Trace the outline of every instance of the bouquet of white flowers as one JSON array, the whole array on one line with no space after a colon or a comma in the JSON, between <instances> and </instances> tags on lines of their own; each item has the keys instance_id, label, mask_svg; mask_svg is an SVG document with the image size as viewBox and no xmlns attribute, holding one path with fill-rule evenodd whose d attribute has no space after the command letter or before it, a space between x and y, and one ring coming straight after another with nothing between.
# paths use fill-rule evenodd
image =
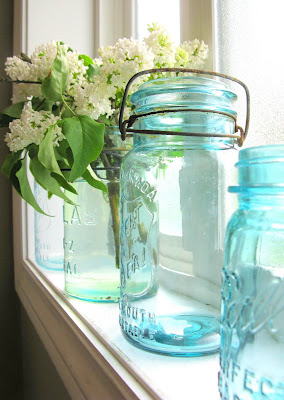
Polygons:
<instances>
[{"instance_id":1,"label":"bouquet of white flowers","mask_svg":"<svg viewBox=\"0 0 284 400\"><path fill-rule=\"evenodd\" d=\"M36 181L48 192L48 196L56 195L73 204L66 194L68 192L77 193L70 183L80 177L84 178L89 184L98 189L107 191L106 187L93 173L90 163L98 158L104 145L104 124L117 125L119 111L125 87L129 79L138 72L151 68L174 67L201 68L208 55L208 46L196 39L179 45L173 43L164 27L153 23L148 29L150 34L141 42L131 39L119 39L116 45L98 49L100 58L94 60L73 50L64 43L54 41L36 48L31 57L23 54L19 57L8 58L6 62L6 71L10 82L16 82L11 105L0 113L0 126L10 127L4 139L12 152L8 155L2 167L2 171L9 179L19 194L38 211L42 212L34 197L28 181L26 167L26 158L29 158L29 168ZM152 75L137 81L131 89L132 93L143 80L154 79ZM131 108L129 100L126 111L130 114Z\"/></svg>"}]
</instances>

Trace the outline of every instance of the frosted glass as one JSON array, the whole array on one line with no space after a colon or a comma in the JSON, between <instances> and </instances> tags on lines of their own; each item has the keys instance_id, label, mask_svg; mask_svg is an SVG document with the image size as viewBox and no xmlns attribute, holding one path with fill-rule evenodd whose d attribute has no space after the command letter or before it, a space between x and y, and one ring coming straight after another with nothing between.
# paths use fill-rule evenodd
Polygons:
<instances>
[{"instance_id":1,"label":"frosted glass","mask_svg":"<svg viewBox=\"0 0 284 400\"><path fill-rule=\"evenodd\" d=\"M216 70L233 76L243 81L248 85L251 95L251 120L248 138L245 143L245 147L257 145L284 143L284 80L283 73L284 69L283 42L283 17L284 5L281 0L273 0L269 2L256 0L215 0ZM244 101L241 101L242 109L244 109ZM239 92L239 96L243 96L243 93Z\"/></svg>"}]
</instances>

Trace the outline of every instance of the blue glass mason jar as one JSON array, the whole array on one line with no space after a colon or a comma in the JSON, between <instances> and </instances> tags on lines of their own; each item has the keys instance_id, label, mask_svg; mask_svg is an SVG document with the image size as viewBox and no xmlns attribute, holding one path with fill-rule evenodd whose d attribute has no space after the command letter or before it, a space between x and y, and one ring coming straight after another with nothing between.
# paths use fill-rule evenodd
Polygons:
<instances>
[{"instance_id":1,"label":"blue glass mason jar","mask_svg":"<svg viewBox=\"0 0 284 400\"><path fill-rule=\"evenodd\" d=\"M34 210L34 224L35 246L35 260L40 267L56 271L63 271L64 260L63 239L64 234L63 223L63 200L57 196L53 196L48 200L47 191L40 186L36 181L34 184L34 195L37 202L41 208L47 215L41 214Z\"/></svg>"},{"instance_id":2,"label":"blue glass mason jar","mask_svg":"<svg viewBox=\"0 0 284 400\"><path fill-rule=\"evenodd\" d=\"M76 180L73 185L79 195L73 195L68 192L68 196L77 205L72 205L65 202L64 207L64 263L65 291L72 296L85 300L100 302L118 302L120 293L119 282L119 201L120 167L123 157L132 147L132 136L123 142L117 127L106 127L104 148L99 158L91 165L96 176L107 186L108 193L94 188L81 178Z\"/></svg>"},{"instance_id":3,"label":"blue glass mason jar","mask_svg":"<svg viewBox=\"0 0 284 400\"><path fill-rule=\"evenodd\" d=\"M235 182L236 173L233 166L239 152L235 149L236 135L236 113L232 106L237 97L223 82L198 76L160 78L144 83L130 98L136 109L131 118L119 126L123 135L127 121L129 127L126 132L134 132L134 148L124 158L121 169L120 238L120 270L121 284L120 307L120 326L125 337L133 344L147 350L171 355L192 356L215 352L219 347L221 279L225 226L236 205L227 199L227 187ZM123 108L119 119L122 121Z\"/></svg>"},{"instance_id":4,"label":"blue glass mason jar","mask_svg":"<svg viewBox=\"0 0 284 400\"><path fill-rule=\"evenodd\" d=\"M230 192L238 194L239 208L232 217L227 227L223 276L220 361L221 367L219 375L219 389L223 400L277 400L284 399L284 211L284 144L249 148L240 151L239 161L236 165L239 172L239 186L231 187Z\"/></svg>"}]
</instances>

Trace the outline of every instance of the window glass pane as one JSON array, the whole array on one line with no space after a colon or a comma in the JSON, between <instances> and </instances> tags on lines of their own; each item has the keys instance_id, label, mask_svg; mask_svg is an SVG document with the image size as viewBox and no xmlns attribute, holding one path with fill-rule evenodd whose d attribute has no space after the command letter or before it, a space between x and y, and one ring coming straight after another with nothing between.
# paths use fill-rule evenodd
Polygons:
<instances>
[{"instance_id":1,"label":"window glass pane","mask_svg":"<svg viewBox=\"0 0 284 400\"><path fill-rule=\"evenodd\" d=\"M283 40L283 2L279 0L274 0L268 4L257 0L235 2L217 0L215 12L216 18L215 24L216 28L216 47L217 55L216 59L217 69L221 72L236 77L246 83L250 91L251 97L251 117L249 133L244 145L248 147L252 146L284 143L284 95L284 80L283 76L284 64L283 52L281 48ZM244 99L243 91L239 91L239 98Z\"/></svg>"},{"instance_id":2,"label":"window glass pane","mask_svg":"<svg viewBox=\"0 0 284 400\"><path fill-rule=\"evenodd\" d=\"M147 25L155 22L161 24L166 27L170 35L174 42L179 43L180 41L180 2L177 0L136 0L136 33L137 39L142 40L147 34Z\"/></svg>"}]
</instances>

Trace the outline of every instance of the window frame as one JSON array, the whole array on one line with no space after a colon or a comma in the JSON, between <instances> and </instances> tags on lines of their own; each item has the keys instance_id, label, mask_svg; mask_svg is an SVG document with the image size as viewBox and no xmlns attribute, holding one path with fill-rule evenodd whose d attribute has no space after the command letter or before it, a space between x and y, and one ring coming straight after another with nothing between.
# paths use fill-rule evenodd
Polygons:
<instances>
[{"instance_id":1,"label":"window frame","mask_svg":"<svg viewBox=\"0 0 284 400\"><path fill-rule=\"evenodd\" d=\"M58 285L52 273L45 272L36 265L30 255L33 247L33 210L13 191L13 219L15 288L20 299L69 394L72 399L92 399L96 393L97 398L106 398L110 400L167 399L182 398L182 392L197 400L208 398L212 400L219 399L217 384L217 374L219 367L217 354L204 357L182 358L165 357L143 351L128 344L122 336L117 319L112 329L101 316L102 325L93 322L104 312L106 321L116 315L117 305L97 304L70 299L62 290L62 286ZM94 0L96 15L93 20L97 22L95 45L113 43L118 37L131 36L134 32L134 20L129 24L129 16L134 16L134 0ZM28 24L32 23L28 13L29 0L15 0L14 7L15 16L14 45L14 55L27 50L29 46ZM104 32L106 24L120 20L111 32ZM69 6L76 6L76 0L69 0ZM81 310L85 303L89 303L86 309ZM207 381L204 386L204 376Z\"/></svg>"}]
</instances>

